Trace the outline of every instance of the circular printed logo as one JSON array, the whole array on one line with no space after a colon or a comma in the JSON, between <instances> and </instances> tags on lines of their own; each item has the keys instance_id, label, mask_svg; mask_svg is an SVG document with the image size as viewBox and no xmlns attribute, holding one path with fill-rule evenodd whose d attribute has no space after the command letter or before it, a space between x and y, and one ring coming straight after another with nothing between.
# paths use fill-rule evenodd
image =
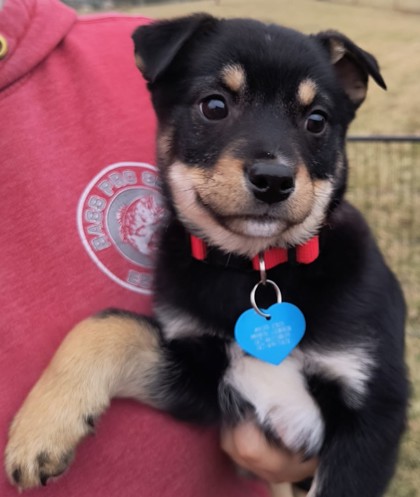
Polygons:
<instances>
[{"instance_id":1,"label":"circular printed logo","mask_svg":"<svg viewBox=\"0 0 420 497\"><path fill-rule=\"evenodd\" d=\"M159 226L165 215L163 199L160 193L158 176L156 168L144 163L120 162L107 167L94 178L84 191L79 201L77 217L78 228L81 239L90 256L97 266L114 281L127 288L140 293L151 293L154 258Z\"/></svg>"}]
</instances>

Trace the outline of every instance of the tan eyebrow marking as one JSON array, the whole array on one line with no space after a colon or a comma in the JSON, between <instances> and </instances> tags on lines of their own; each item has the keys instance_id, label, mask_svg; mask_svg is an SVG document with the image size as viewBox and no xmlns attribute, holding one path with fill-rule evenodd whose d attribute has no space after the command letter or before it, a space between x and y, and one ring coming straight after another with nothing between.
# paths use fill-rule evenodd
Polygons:
<instances>
[{"instance_id":1,"label":"tan eyebrow marking","mask_svg":"<svg viewBox=\"0 0 420 497\"><path fill-rule=\"evenodd\" d=\"M305 80L301 82L298 88L297 96L299 101L302 106L309 106L313 101L316 95L317 86L314 81L309 79L305 79Z\"/></svg>"},{"instance_id":2,"label":"tan eyebrow marking","mask_svg":"<svg viewBox=\"0 0 420 497\"><path fill-rule=\"evenodd\" d=\"M243 67L238 64L229 64L223 68L221 72L221 76L222 80L229 89L236 93L242 90L245 86L246 80L246 76Z\"/></svg>"}]
</instances>

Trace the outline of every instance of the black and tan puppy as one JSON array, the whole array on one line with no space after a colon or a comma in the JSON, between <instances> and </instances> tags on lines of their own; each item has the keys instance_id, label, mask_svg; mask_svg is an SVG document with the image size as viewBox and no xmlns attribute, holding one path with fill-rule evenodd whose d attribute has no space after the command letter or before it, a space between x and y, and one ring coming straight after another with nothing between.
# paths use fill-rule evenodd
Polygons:
<instances>
[{"instance_id":1,"label":"black and tan puppy","mask_svg":"<svg viewBox=\"0 0 420 497\"><path fill-rule=\"evenodd\" d=\"M137 63L148 83L159 122L158 145L159 166L170 215L162 234L156 278L155 321L121 311L109 310L78 325L67 337L50 364L12 423L5 464L11 481L22 488L35 486L66 469L78 443L115 396L133 397L188 421L236 423L244 417L253 417L272 441L280 441L292 450L319 456L320 463L309 493L311 497L381 497L392 474L405 421L407 384L403 358L405 309L401 289L383 259L361 214L343 199L348 169L344 150L346 131L366 93L369 76L385 88L375 59L338 32L327 32L308 37L291 30L250 20L218 20L205 14L144 26L134 33ZM303 339L278 366L245 353L234 340L233 332L237 319L250 305L250 292L264 275L261 259L267 264L269 278L279 286L284 300L299 307L305 316L307 329ZM260 285L256 299L258 308L267 309L276 301L271 284Z\"/></svg>"}]
</instances>

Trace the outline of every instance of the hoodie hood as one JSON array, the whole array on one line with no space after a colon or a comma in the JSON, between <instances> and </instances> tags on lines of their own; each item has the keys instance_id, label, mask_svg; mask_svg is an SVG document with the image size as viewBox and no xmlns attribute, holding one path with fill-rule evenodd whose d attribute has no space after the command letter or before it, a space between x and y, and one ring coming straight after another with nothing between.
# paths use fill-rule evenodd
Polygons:
<instances>
[{"instance_id":1,"label":"hoodie hood","mask_svg":"<svg viewBox=\"0 0 420 497\"><path fill-rule=\"evenodd\" d=\"M0 1L0 34L6 41L6 54L0 61L0 91L12 84L27 74L45 59L63 39L76 21L76 14L73 10L56 0L6 0L1 8L1 0Z\"/></svg>"}]
</instances>

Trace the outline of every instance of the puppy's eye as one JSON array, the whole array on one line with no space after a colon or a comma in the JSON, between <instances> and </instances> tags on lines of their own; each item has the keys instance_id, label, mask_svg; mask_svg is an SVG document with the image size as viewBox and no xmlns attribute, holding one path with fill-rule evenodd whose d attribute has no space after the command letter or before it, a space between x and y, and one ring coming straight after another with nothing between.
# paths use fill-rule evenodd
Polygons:
<instances>
[{"instance_id":1,"label":"puppy's eye","mask_svg":"<svg viewBox=\"0 0 420 497\"><path fill-rule=\"evenodd\" d=\"M221 120L227 117L228 113L228 108L225 99L221 96L217 95L213 95L203 99L200 103L200 109L203 115L209 120Z\"/></svg>"},{"instance_id":2,"label":"puppy's eye","mask_svg":"<svg viewBox=\"0 0 420 497\"><path fill-rule=\"evenodd\" d=\"M327 117L321 112L317 111L310 114L306 120L305 126L306 130L313 134L321 134L326 127L327 123Z\"/></svg>"}]
</instances>

